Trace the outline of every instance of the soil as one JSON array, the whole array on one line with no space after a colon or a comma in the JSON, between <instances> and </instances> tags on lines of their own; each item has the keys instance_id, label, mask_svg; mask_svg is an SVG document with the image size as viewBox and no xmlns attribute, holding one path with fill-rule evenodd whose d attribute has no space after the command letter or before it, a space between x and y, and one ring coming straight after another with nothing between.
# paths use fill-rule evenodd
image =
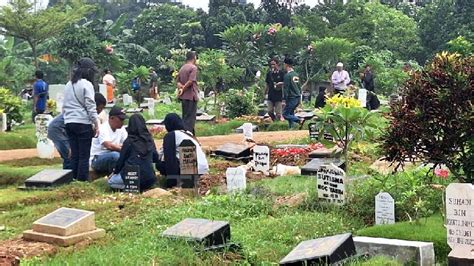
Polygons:
<instances>
[{"instance_id":1,"label":"soil","mask_svg":"<svg viewBox=\"0 0 474 266\"><path fill-rule=\"evenodd\" d=\"M48 243L27 241L20 238L13 239L0 242L0 265L19 265L21 259L47 255L49 254L53 254L57 252L57 247Z\"/></svg>"}]
</instances>

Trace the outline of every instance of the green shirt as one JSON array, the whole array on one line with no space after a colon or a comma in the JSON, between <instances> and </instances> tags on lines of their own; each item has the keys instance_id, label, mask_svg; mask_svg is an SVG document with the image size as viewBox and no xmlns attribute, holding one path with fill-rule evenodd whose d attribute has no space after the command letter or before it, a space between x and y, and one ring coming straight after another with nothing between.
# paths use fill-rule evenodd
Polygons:
<instances>
[{"instance_id":1,"label":"green shirt","mask_svg":"<svg viewBox=\"0 0 474 266\"><path fill-rule=\"evenodd\" d=\"M298 74L294 71L292 71L287 73L284 77L284 84L283 95L285 99L301 97L300 80Z\"/></svg>"}]
</instances>

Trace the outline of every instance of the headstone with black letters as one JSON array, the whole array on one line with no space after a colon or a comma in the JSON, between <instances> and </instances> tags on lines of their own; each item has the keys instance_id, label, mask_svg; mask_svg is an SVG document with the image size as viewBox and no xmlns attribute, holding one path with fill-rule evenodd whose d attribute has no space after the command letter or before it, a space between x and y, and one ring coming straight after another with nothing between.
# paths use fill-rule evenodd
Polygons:
<instances>
[{"instance_id":1,"label":"headstone with black letters","mask_svg":"<svg viewBox=\"0 0 474 266\"><path fill-rule=\"evenodd\" d=\"M124 192L129 193L140 193L140 167L136 165L129 165L125 167L125 176L123 177L124 185Z\"/></svg>"},{"instance_id":2,"label":"headstone with black letters","mask_svg":"<svg viewBox=\"0 0 474 266\"><path fill-rule=\"evenodd\" d=\"M385 224L394 224L395 222L395 202L392 196L388 193L384 192L381 192L375 196L375 223L376 225Z\"/></svg>"},{"instance_id":3,"label":"headstone with black letters","mask_svg":"<svg viewBox=\"0 0 474 266\"><path fill-rule=\"evenodd\" d=\"M317 174L317 185L318 197L320 200L339 205L343 205L345 202L345 195L346 191L345 186L345 173L342 169L338 167L333 164L323 165L320 169Z\"/></svg>"},{"instance_id":4,"label":"headstone with black letters","mask_svg":"<svg viewBox=\"0 0 474 266\"><path fill-rule=\"evenodd\" d=\"M191 140L187 139L182 141L178 148L179 157L180 173L182 175L197 175L198 173L198 166L197 159L196 146Z\"/></svg>"},{"instance_id":5,"label":"headstone with black letters","mask_svg":"<svg viewBox=\"0 0 474 266\"><path fill-rule=\"evenodd\" d=\"M187 240L193 241L203 245L206 247L218 245L222 245L227 244L231 237L230 224L225 221L214 221L202 219L187 218L164 231L161 236L172 238L181 238Z\"/></svg>"},{"instance_id":6,"label":"headstone with black letters","mask_svg":"<svg viewBox=\"0 0 474 266\"><path fill-rule=\"evenodd\" d=\"M261 172L265 174L269 173L270 167L270 149L266 146L255 146L253 151L255 167L254 171Z\"/></svg>"}]
</instances>

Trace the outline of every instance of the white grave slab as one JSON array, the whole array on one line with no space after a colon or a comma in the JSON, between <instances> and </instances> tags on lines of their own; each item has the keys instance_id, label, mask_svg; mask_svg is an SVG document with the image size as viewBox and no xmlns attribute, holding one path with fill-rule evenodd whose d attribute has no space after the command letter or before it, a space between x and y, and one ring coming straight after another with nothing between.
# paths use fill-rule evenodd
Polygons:
<instances>
[{"instance_id":1,"label":"white grave slab","mask_svg":"<svg viewBox=\"0 0 474 266\"><path fill-rule=\"evenodd\" d=\"M360 102L362 107L366 107L367 103L367 90L365 89L359 89L358 95L358 99Z\"/></svg>"},{"instance_id":2,"label":"white grave slab","mask_svg":"<svg viewBox=\"0 0 474 266\"><path fill-rule=\"evenodd\" d=\"M155 103L154 99L149 99L148 102L148 112L150 116L154 118L155 114Z\"/></svg>"},{"instance_id":3,"label":"white grave slab","mask_svg":"<svg viewBox=\"0 0 474 266\"><path fill-rule=\"evenodd\" d=\"M42 114L38 114L35 118L36 131L37 141L37 146L38 156L41 158L45 158L50 159L54 158L54 145L52 141L47 138L47 129L49 124L53 118L51 115Z\"/></svg>"},{"instance_id":4,"label":"white grave slab","mask_svg":"<svg viewBox=\"0 0 474 266\"><path fill-rule=\"evenodd\" d=\"M242 127L243 127L243 131L244 139L253 139L253 127L252 123L244 123Z\"/></svg>"},{"instance_id":5,"label":"white grave slab","mask_svg":"<svg viewBox=\"0 0 474 266\"><path fill-rule=\"evenodd\" d=\"M385 224L394 224L395 222L395 206L393 197L388 193L384 192L381 192L375 196L375 223L376 225Z\"/></svg>"},{"instance_id":6,"label":"white grave slab","mask_svg":"<svg viewBox=\"0 0 474 266\"><path fill-rule=\"evenodd\" d=\"M341 205L345 203L345 172L340 168L331 163L332 164L327 165L323 165L318 172L317 177L317 182L318 198L321 200L336 204Z\"/></svg>"},{"instance_id":7,"label":"white grave slab","mask_svg":"<svg viewBox=\"0 0 474 266\"><path fill-rule=\"evenodd\" d=\"M2 113L1 120L1 128L0 132L5 132L7 129L7 115L6 113Z\"/></svg>"},{"instance_id":8,"label":"white grave slab","mask_svg":"<svg viewBox=\"0 0 474 266\"><path fill-rule=\"evenodd\" d=\"M446 208L447 230L447 236L448 244L452 249L459 248L465 248L472 249L474 246L474 185L466 183L451 183L446 190Z\"/></svg>"},{"instance_id":9,"label":"white grave slab","mask_svg":"<svg viewBox=\"0 0 474 266\"><path fill-rule=\"evenodd\" d=\"M227 191L230 192L234 192L244 190L246 189L246 172L243 168L239 167L235 168L228 168L226 171L227 187Z\"/></svg>"},{"instance_id":10,"label":"white grave slab","mask_svg":"<svg viewBox=\"0 0 474 266\"><path fill-rule=\"evenodd\" d=\"M123 94L123 102L124 106L128 106L132 104L133 100L132 96L131 96L127 94Z\"/></svg>"},{"instance_id":11,"label":"white grave slab","mask_svg":"<svg viewBox=\"0 0 474 266\"><path fill-rule=\"evenodd\" d=\"M266 146L255 146L253 152L253 157L255 165L255 171L258 171L266 174L269 172L270 168L270 149Z\"/></svg>"}]
</instances>

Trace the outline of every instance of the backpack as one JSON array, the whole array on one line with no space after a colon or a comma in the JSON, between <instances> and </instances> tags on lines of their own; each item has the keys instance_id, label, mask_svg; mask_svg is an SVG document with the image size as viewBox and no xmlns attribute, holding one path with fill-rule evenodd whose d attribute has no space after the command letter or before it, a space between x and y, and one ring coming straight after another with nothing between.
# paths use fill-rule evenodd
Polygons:
<instances>
[{"instance_id":1,"label":"backpack","mask_svg":"<svg viewBox=\"0 0 474 266\"><path fill-rule=\"evenodd\" d=\"M133 79L131 83L132 89L133 90L135 91L140 89L140 85L139 84L138 79L134 78L136 79Z\"/></svg>"}]
</instances>

